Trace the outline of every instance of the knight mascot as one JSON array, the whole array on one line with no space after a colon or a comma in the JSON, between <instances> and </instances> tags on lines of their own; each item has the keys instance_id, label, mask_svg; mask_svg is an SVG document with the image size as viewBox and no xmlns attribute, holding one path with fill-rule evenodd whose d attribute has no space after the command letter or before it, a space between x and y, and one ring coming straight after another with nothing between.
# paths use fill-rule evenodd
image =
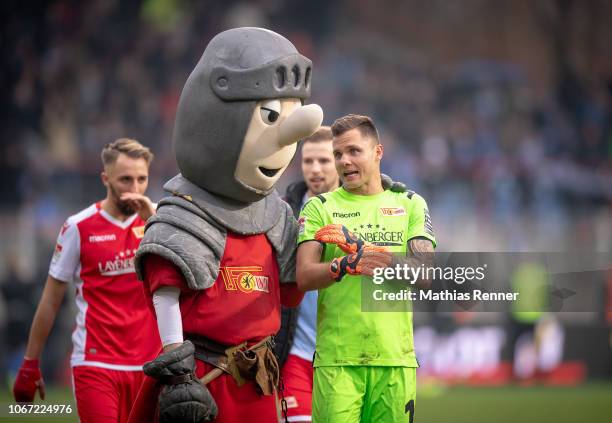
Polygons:
<instances>
[{"instance_id":1,"label":"knight mascot","mask_svg":"<svg viewBox=\"0 0 612 423\"><path fill-rule=\"evenodd\" d=\"M147 222L146 230L136 257L137 272L151 296L164 349L158 358L143 367L147 376L130 416L130 422L196 422L213 420L217 422L278 422L278 365L273 353L271 336L279 330L281 305L296 306L302 298L294 283L297 228L290 207L282 201L274 187L294 156L297 141L315 132L322 122L323 114L318 104L302 105L311 92L312 62L298 52L292 43L277 33L262 28L237 28L220 33L211 40L183 88L178 108L173 136L176 158L180 173L163 186L169 195L159 202L156 215Z\"/></svg>"}]
</instances>

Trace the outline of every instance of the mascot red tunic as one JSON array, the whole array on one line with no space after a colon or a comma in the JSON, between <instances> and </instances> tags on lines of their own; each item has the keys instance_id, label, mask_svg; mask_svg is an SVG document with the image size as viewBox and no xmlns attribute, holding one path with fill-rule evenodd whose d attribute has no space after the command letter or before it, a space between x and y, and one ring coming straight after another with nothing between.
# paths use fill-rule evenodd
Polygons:
<instances>
[{"instance_id":1,"label":"mascot red tunic","mask_svg":"<svg viewBox=\"0 0 612 423\"><path fill-rule=\"evenodd\" d=\"M195 422L212 420L220 422L278 422L277 402L278 366L272 352L271 336L279 330L281 304L296 306L302 297L295 288L295 247L297 228L290 207L279 198L274 186L294 155L297 141L317 130L324 116L319 105L302 105L310 94L312 63L298 52L287 39L271 31L259 28L240 28L222 32L212 39L183 89L177 113L174 135L176 158L181 173L163 186L171 195L159 202L156 216L149 220L136 257L137 270L153 300L164 350L157 359L145 365L146 379L130 417L130 422Z\"/></svg>"}]
</instances>

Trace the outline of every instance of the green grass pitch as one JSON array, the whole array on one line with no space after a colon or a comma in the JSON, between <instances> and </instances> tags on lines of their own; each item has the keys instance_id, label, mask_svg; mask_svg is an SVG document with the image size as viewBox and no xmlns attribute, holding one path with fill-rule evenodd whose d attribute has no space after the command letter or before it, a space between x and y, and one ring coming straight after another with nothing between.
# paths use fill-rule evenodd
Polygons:
<instances>
[{"instance_id":1,"label":"green grass pitch","mask_svg":"<svg viewBox=\"0 0 612 423\"><path fill-rule=\"evenodd\" d=\"M440 388L420 387L416 404L415 423L478 423L533 422L542 423L587 422L592 423L609 421L612 414L612 383L591 383L577 387L494 387L478 388L464 387ZM31 423L29 422L69 423L78 421L76 412L70 415L8 415L8 404L12 403L9 393L3 391L0 395L0 422ZM71 389L49 389L45 404L70 404L75 408Z\"/></svg>"},{"instance_id":2,"label":"green grass pitch","mask_svg":"<svg viewBox=\"0 0 612 423\"><path fill-rule=\"evenodd\" d=\"M457 387L431 392L424 388L417 395L415 422L424 423L442 423L446 422L459 423L493 422L498 423L507 423L532 422L543 423L588 422L592 423L609 422L612 415L612 383L592 383L576 387L545 387L541 386L527 387L508 386L504 387Z\"/></svg>"}]
</instances>

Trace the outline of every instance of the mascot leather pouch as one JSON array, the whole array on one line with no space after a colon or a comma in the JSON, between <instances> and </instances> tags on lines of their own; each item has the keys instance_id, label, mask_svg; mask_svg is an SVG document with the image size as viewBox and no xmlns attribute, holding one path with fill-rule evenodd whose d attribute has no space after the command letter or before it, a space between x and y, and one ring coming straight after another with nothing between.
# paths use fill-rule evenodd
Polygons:
<instances>
[{"instance_id":1,"label":"mascot leather pouch","mask_svg":"<svg viewBox=\"0 0 612 423\"><path fill-rule=\"evenodd\" d=\"M275 390L278 385L280 371L276 357L268 342L258 347L244 350L239 350L234 353L234 362L241 376L247 380L254 380L260 393L264 395L273 395Z\"/></svg>"},{"instance_id":2,"label":"mascot leather pouch","mask_svg":"<svg viewBox=\"0 0 612 423\"><path fill-rule=\"evenodd\" d=\"M231 375L239 387L248 381L254 381L260 394L265 395L273 395L278 384L280 372L278 362L273 351L272 340L268 337L247 349L246 342L232 347L221 344L201 336L189 334L185 337L192 341L196 348L195 357Z\"/></svg>"}]
</instances>

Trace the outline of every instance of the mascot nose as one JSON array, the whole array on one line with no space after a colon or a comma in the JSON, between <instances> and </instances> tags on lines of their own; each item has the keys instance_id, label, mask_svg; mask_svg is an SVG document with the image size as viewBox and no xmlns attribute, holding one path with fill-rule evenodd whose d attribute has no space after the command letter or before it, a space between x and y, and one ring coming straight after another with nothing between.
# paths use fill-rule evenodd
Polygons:
<instances>
[{"instance_id":1,"label":"mascot nose","mask_svg":"<svg viewBox=\"0 0 612 423\"><path fill-rule=\"evenodd\" d=\"M279 131L279 143L281 147L288 146L314 133L321 125L323 118L323 112L320 106L315 104L311 104L306 106L302 106L296 109L280 124Z\"/></svg>"}]
</instances>

